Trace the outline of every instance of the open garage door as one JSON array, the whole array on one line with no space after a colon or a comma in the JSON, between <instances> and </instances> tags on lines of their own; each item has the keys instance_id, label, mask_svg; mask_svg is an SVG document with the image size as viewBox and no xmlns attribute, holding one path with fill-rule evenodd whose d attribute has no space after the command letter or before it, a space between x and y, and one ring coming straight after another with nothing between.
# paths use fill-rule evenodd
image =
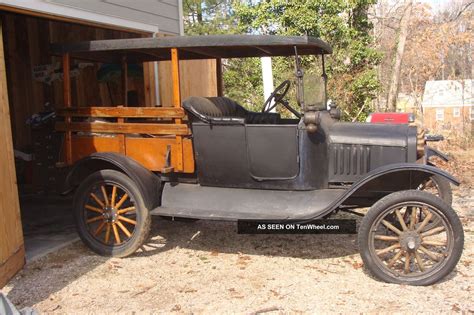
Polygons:
<instances>
[{"instance_id":1,"label":"open garage door","mask_svg":"<svg viewBox=\"0 0 474 315\"><path fill-rule=\"evenodd\" d=\"M25 255L19 205L18 192L16 182L16 177L9 110L6 73L4 58L2 23L0 19L0 289L23 267L25 260Z\"/></svg>"}]
</instances>

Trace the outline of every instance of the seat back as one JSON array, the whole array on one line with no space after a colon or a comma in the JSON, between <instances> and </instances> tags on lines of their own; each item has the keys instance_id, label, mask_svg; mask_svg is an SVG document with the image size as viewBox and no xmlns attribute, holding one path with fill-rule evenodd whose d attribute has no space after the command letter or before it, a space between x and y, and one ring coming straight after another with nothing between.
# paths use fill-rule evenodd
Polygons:
<instances>
[{"instance_id":1,"label":"seat back","mask_svg":"<svg viewBox=\"0 0 474 315\"><path fill-rule=\"evenodd\" d=\"M191 114L191 120L193 121L198 120L209 123L221 123L228 124L239 123L244 124L247 111L235 101L225 97L208 97L210 98L192 96L183 101L183 108Z\"/></svg>"},{"instance_id":2,"label":"seat back","mask_svg":"<svg viewBox=\"0 0 474 315\"><path fill-rule=\"evenodd\" d=\"M226 97L200 97L192 96L183 101L183 107L190 115L191 121L202 121L207 123L218 124L277 124L280 118L280 115L276 113L259 113L249 111L233 100Z\"/></svg>"}]
</instances>

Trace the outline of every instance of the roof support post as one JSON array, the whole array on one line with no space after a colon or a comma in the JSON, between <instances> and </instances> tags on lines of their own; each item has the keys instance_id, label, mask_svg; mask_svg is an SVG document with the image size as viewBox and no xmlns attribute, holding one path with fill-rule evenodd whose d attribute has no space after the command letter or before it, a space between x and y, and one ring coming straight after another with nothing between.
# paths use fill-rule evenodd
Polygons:
<instances>
[{"instance_id":1,"label":"roof support post","mask_svg":"<svg viewBox=\"0 0 474 315\"><path fill-rule=\"evenodd\" d=\"M261 57L262 76L263 80L264 98L264 102L268 99L274 90L273 74L272 69L272 62L271 57ZM272 108L274 104L274 103L273 99L269 105L268 103L268 108ZM275 107L270 111L272 112L276 112L276 107Z\"/></svg>"},{"instance_id":2,"label":"roof support post","mask_svg":"<svg viewBox=\"0 0 474 315\"><path fill-rule=\"evenodd\" d=\"M68 52L63 55L63 97L64 107L68 108L72 107L71 91L70 68L70 56ZM72 136L72 132L66 130L64 143L65 147L65 159L66 165L72 165L72 144L71 140ZM66 115L65 119L66 125L69 125L71 121L71 117Z\"/></svg>"},{"instance_id":3,"label":"roof support post","mask_svg":"<svg viewBox=\"0 0 474 315\"><path fill-rule=\"evenodd\" d=\"M179 62L179 56L177 47L176 48L171 49L171 68L172 72L173 92L173 106L176 108L181 108L181 94L180 85ZM180 172L184 170L183 161L183 145L182 136L176 136L175 155L176 167L176 171ZM182 124L182 119L180 118L174 118L175 124Z\"/></svg>"},{"instance_id":4,"label":"roof support post","mask_svg":"<svg viewBox=\"0 0 474 315\"><path fill-rule=\"evenodd\" d=\"M123 56L122 59L122 80L123 100L123 104L124 106L128 106L128 66L126 56Z\"/></svg>"},{"instance_id":5,"label":"roof support post","mask_svg":"<svg viewBox=\"0 0 474 315\"><path fill-rule=\"evenodd\" d=\"M121 65L122 69L121 74L122 83L123 97L123 106L127 107L128 105L128 65L126 56L123 56L122 59ZM124 133L120 133L119 135L118 133L119 147L120 153L124 154L125 156L126 152L126 142L125 135ZM125 120L124 118L117 118L117 122L118 124L122 124L126 121Z\"/></svg>"},{"instance_id":6,"label":"roof support post","mask_svg":"<svg viewBox=\"0 0 474 315\"><path fill-rule=\"evenodd\" d=\"M222 97L223 95L223 85L222 66L222 59L220 58L216 58L216 72L217 90L217 96Z\"/></svg>"}]
</instances>

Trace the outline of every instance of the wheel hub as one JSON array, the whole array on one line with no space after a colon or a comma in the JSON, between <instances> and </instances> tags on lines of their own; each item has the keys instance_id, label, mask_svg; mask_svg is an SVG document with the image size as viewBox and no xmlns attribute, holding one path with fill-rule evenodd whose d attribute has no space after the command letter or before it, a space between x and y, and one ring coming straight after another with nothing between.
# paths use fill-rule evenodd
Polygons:
<instances>
[{"instance_id":1,"label":"wheel hub","mask_svg":"<svg viewBox=\"0 0 474 315\"><path fill-rule=\"evenodd\" d=\"M108 206L106 207L105 207L103 215L105 220L108 222L116 222L118 214L117 215L117 211L115 208Z\"/></svg>"},{"instance_id":2,"label":"wheel hub","mask_svg":"<svg viewBox=\"0 0 474 315\"><path fill-rule=\"evenodd\" d=\"M400 245L403 250L410 252L415 252L420 246L422 241L420 236L418 232L412 231L405 231L407 232L403 232L400 236Z\"/></svg>"}]
</instances>

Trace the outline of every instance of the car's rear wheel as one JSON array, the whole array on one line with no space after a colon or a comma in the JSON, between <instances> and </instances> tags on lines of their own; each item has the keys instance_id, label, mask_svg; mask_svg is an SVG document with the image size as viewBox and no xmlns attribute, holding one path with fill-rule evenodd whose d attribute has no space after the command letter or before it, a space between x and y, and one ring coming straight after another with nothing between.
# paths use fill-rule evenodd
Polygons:
<instances>
[{"instance_id":1,"label":"car's rear wheel","mask_svg":"<svg viewBox=\"0 0 474 315\"><path fill-rule=\"evenodd\" d=\"M393 193L383 198L372 206L362 221L359 231L359 245L361 256L367 269L376 277L387 282L415 285L429 285L437 282L450 273L456 265L462 253L464 236L461 222L453 209L439 198L424 191L410 190ZM434 227L433 222L438 222Z\"/></svg>"},{"instance_id":2,"label":"car's rear wheel","mask_svg":"<svg viewBox=\"0 0 474 315\"><path fill-rule=\"evenodd\" d=\"M147 238L150 230L151 218L149 211L145 206L143 198L135 182L123 173L113 170L103 170L92 174L85 179L78 188L74 198L74 215L78 233L85 244L97 253L104 256L125 257L135 252L144 242Z\"/></svg>"}]
</instances>

